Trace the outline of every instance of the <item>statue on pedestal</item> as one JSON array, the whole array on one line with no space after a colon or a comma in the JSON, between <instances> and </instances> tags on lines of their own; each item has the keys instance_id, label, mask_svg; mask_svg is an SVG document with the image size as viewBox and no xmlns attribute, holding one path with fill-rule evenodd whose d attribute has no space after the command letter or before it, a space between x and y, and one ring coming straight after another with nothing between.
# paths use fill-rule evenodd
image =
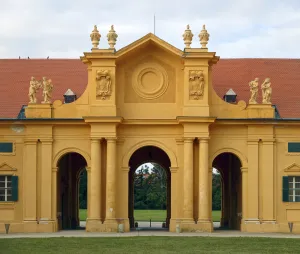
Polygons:
<instances>
[{"instance_id":1,"label":"statue on pedestal","mask_svg":"<svg viewBox=\"0 0 300 254\"><path fill-rule=\"evenodd\" d=\"M262 85L261 85L263 101L261 102L264 104L271 104L271 100L272 90L271 85L270 78L266 78Z\"/></svg>"},{"instance_id":2,"label":"statue on pedestal","mask_svg":"<svg viewBox=\"0 0 300 254\"><path fill-rule=\"evenodd\" d=\"M249 82L250 92L251 92L251 96L249 100L249 104L257 104L257 100L258 90L259 83L258 85L259 78L255 78L254 81Z\"/></svg>"},{"instance_id":3,"label":"statue on pedestal","mask_svg":"<svg viewBox=\"0 0 300 254\"><path fill-rule=\"evenodd\" d=\"M43 86L43 95L44 101L43 99L42 103L51 103L52 93L53 87L52 80L50 79L47 80L46 77L43 77L43 82L42 80Z\"/></svg>"},{"instance_id":4,"label":"statue on pedestal","mask_svg":"<svg viewBox=\"0 0 300 254\"><path fill-rule=\"evenodd\" d=\"M39 88L41 88L41 84L39 80L38 82L34 77L31 77L29 91L29 95L28 93L29 99L29 103L37 103L37 101L36 94Z\"/></svg>"}]
</instances>

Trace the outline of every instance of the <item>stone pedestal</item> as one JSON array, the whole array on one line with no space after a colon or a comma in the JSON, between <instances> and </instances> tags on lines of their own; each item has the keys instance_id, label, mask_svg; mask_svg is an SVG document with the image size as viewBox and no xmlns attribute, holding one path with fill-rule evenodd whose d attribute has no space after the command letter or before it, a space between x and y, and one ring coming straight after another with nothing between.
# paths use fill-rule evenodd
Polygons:
<instances>
[{"instance_id":1,"label":"stone pedestal","mask_svg":"<svg viewBox=\"0 0 300 254\"><path fill-rule=\"evenodd\" d=\"M26 118L52 118L52 105L50 104L35 104L32 103L28 104L27 108L25 108L25 114Z\"/></svg>"}]
</instances>

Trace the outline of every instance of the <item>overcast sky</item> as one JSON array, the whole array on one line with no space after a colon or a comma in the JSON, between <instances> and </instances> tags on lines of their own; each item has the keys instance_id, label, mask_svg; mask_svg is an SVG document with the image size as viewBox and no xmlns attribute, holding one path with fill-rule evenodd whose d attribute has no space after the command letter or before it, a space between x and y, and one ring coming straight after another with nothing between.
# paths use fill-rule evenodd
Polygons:
<instances>
[{"instance_id":1,"label":"overcast sky","mask_svg":"<svg viewBox=\"0 0 300 254\"><path fill-rule=\"evenodd\" d=\"M117 50L153 31L153 17L155 12L156 20L156 35L180 49L184 47L182 36L187 24L190 24L194 37L191 47L200 47L198 35L204 23L210 35L208 47L210 51L214 51L223 58L264 58L300 58L300 0L228 0L224 1L204 0L108 0L0 0L0 58L25 58L29 57L34 58L78 58L85 51L90 51L91 47L90 35L94 24L98 25L101 35L100 48L108 48L106 36L111 24L115 24L115 30L119 36L116 46Z\"/></svg>"}]
</instances>

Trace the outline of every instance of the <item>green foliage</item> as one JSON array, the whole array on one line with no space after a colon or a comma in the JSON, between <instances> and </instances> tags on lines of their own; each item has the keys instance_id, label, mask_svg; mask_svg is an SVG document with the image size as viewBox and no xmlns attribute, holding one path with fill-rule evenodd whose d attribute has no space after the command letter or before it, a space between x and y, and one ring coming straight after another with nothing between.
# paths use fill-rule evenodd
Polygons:
<instances>
[{"instance_id":1,"label":"green foliage","mask_svg":"<svg viewBox=\"0 0 300 254\"><path fill-rule=\"evenodd\" d=\"M86 170L82 170L80 174L79 187L79 208L82 209L87 209L87 172Z\"/></svg>"},{"instance_id":2,"label":"green foliage","mask_svg":"<svg viewBox=\"0 0 300 254\"><path fill-rule=\"evenodd\" d=\"M158 209L165 210L166 208L167 179L166 171L158 164L153 164L154 166L150 172L148 166L144 165L139 171L135 172L134 177L134 209Z\"/></svg>"},{"instance_id":3,"label":"green foliage","mask_svg":"<svg viewBox=\"0 0 300 254\"><path fill-rule=\"evenodd\" d=\"M221 176L220 174L213 174L212 181L212 210L221 210Z\"/></svg>"}]
</instances>

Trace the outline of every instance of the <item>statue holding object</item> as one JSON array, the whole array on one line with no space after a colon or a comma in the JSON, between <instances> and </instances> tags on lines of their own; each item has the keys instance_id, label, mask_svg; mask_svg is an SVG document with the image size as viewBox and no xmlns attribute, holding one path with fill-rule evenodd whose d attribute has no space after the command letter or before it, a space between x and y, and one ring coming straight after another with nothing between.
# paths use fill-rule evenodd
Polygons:
<instances>
[{"instance_id":1,"label":"statue holding object","mask_svg":"<svg viewBox=\"0 0 300 254\"><path fill-rule=\"evenodd\" d=\"M259 83L258 85L259 78L255 78L253 81L249 82L250 92L251 92L251 96L249 100L249 104L257 104L257 100L258 90Z\"/></svg>"},{"instance_id":2,"label":"statue holding object","mask_svg":"<svg viewBox=\"0 0 300 254\"><path fill-rule=\"evenodd\" d=\"M35 77L31 77L29 91L28 97L29 95L29 103L37 103L37 100L36 95L37 91L41 88L41 82L36 80Z\"/></svg>"},{"instance_id":3,"label":"statue holding object","mask_svg":"<svg viewBox=\"0 0 300 254\"><path fill-rule=\"evenodd\" d=\"M261 86L262 92L263 101L261 102L264 104L271 104L271 100L272 90L271 85L270 78L266 78Z\"/></svg>"}]
</instances>

